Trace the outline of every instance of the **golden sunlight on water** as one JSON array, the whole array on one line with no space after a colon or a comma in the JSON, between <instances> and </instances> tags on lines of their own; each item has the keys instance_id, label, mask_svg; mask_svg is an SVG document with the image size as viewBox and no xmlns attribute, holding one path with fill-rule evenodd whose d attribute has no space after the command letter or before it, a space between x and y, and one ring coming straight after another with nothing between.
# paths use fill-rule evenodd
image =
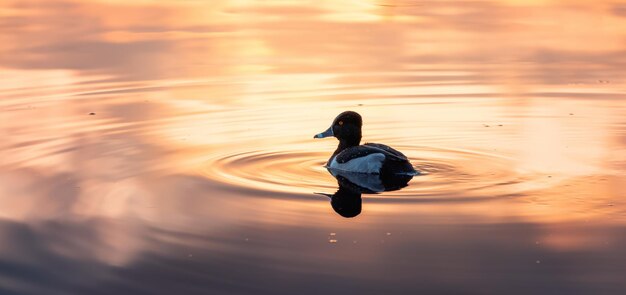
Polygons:
<instances>
[{"instance_id":1,"label":"golden sunlight on water","mask_svg":"<svg viewBox=\"0 0 626 295\"><path fill-rule=\"evenodd\" d=\"M626 273L626 173L626 3L618 1L301 1L136 1L10 0L0 3L0 152L0 238L0 293L17 294L315 294L323 293L456 294L623 294L626 290L623 278ZM355 110L363 116L363 142L385 143L403 152L420 174L411 178L407 185L386 186L382 192L379 177L334 176L324 166L338 144L336 138L314 139L344 110Z\"/></svg>"}]
</instances>

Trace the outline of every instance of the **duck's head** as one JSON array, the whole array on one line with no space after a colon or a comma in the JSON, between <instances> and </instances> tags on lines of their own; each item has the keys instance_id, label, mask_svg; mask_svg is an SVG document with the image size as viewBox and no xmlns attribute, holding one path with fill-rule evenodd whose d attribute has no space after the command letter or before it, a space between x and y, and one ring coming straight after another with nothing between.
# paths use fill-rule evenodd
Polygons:
<instances>
[{"instance_id":1,"label":"duck's head","mask_svg":"<svg viewBox=\"0 0 626 295\"><path fill-rule=\"evenodd\" d=\"M317 194L326 196L330 198L331 206L335 212L343 217L348 218L355 217L361 213L362 209L362 205L361 192L357 190L353 190L348 187L344 187L340 185L339 189L333 194L319 193L315 193Z\"/></svg>"},{"instance_id":2,"label":"duck's head","mask_svg":"<svg viewBox=\"0 0 626 295\"><path fill-rule=\"evenodd\" d=\"M333 136L337 138L340 142L352 145L358 145L361 139L361 134L362 120L361 116L357 113L352 111L345 111L337 116L334 120L331 126L325 131L321 133L315 135L314 138L323 138Z\"/></svg>"}]
</instances>

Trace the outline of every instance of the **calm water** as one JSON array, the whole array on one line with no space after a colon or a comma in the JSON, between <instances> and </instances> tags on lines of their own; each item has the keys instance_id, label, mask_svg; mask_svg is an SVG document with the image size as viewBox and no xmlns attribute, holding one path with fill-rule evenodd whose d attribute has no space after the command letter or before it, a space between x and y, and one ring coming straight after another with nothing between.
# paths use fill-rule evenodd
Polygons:
<instances>
[{"instance_id":1,"label":"calm water","mask_svg":"<svg viewBox=\"0 0 626 295\"><path fill-rule=\"evenodd\" d=\"M3 0L0 11L0 294L419 294L626 294L626 2L620 1L302 1L64 1ZM364 117L364 141L385 143L403 151L422 174L414 177L404 189L351 198L361 214L346 219L335 212L328 197L338 191L338 182L323 166L337 144L335 139L314 140L311 136L326 129L338 112L354 109Z\"/></svg>"}]
</instances>

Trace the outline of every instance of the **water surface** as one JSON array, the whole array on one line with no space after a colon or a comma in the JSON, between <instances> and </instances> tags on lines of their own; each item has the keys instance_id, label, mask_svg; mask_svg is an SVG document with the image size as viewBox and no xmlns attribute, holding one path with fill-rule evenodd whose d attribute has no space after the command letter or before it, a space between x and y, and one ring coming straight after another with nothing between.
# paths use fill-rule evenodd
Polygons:
<instances>
[{"instance_id":1,"label":"water surface","mask_svg":"<svg viewBox=\"0 0 626 295\"><path fill-rule=\"evenodd\" d=\"M8 1L0 3L0 176L0 292L6 294L419 294L623 294L626 290L626 119L626 3L615 1L325 1L295 3L280 1ZM337 144L334 139L314 140L311 136L326 129L336 115L345 110L358 111L364 118L363 141L389 144L406 154L422 174L414 177L404 189L361 196L361 214L346 219L334 211L328 197L338 191L338 182L323 166Z\"/></svg>"}]
</instances>

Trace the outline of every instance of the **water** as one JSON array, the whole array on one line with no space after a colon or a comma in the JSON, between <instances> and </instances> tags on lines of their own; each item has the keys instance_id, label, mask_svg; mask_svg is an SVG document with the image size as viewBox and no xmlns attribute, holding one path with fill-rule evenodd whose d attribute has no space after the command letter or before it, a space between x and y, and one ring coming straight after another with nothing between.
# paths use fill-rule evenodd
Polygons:
<instances>
[{"instance_id":1,"label":"water","mask_svg":"<svg viewBox=\"0 0 626 295\"><path fill-rule=\"evenodd\" d=\"M292 3L277 1L8 1L0 3L0 150L0 294L416 294L623 294L626 290L626 200L626 70L626 4L615 1L503 1L485 2L363 1ZM364 141L385 143L405 153L420 172L403 189L355 197L360 214L348 219L336 213L328 197L338 192L338 182L323 166L338 142L332 138L312 140L313 135L326 129L336 115L345 110L357 111L364 117Z\"/></svg>"}]
</instances>

